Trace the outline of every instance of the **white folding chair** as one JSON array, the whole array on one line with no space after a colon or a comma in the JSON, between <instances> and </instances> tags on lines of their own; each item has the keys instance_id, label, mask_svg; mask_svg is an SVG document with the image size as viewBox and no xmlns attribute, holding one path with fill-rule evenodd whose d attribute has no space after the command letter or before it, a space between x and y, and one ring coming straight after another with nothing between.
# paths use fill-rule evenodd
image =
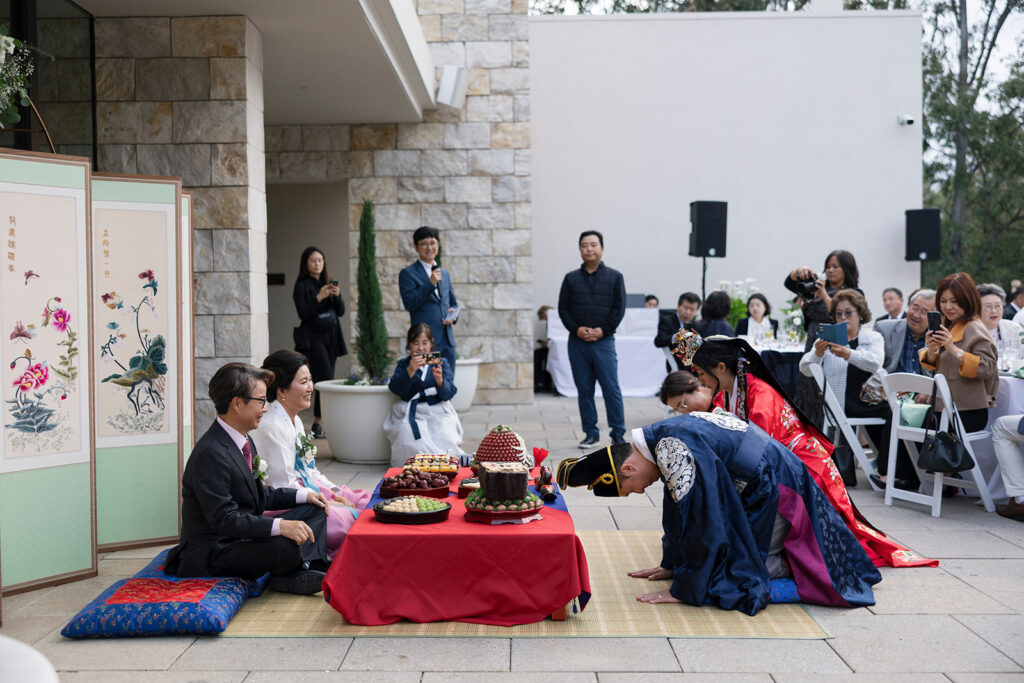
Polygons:
<instances>
[{"instance_id":1,"label":"white folding chair","mask_svg":"<svg viewBox=\"0 0 1024 683\"><path fill-rule=\"evenodd\" d=\"M861 444L858 433L861 428L868 425L885 425L885 418L852 418L846 416L830 386L826 384L821 365L811 364L810 369L812 376L818 387L822 391L825 403L828 408L825 418L827 422L837 429L851 449L862 470L867 474L875 472L875 467ZM869 477L868 481L873 490L881 491ZM878 454L878 447L869 440L874 452Z\"/></svg>"},{"instance_id":2,"label":"white folding chair","mask_svg":"<svg viewBox=\"0 0 1024 683\"><path fill-rule=\"evenodd\" d=\"M995 508L986 482L970 442L992 437L987 430L968 433L964 431L962 422L957 412L956 435L962 442L975 463L974 468L957 475L924 472L918 465L919 452L917 444L923 442L926 431L935 431L903 425L901 418L902 405L897 395L909 392L930 396L935 384L937 397L944 405L937 431L948 431L951 414L956 411L945 376L937 375L933 378L909 373L894 373L882 377L882 384L893 415L885 494L885 505L892 506L894 498L930 506L932 517L940 517L943 485L948 484L958 487L977 490L987 511L994 512ZM921 482L933 477L931 494L896 489L894 485L898 443L902 439Z\"/></svg>"}]
</instances>

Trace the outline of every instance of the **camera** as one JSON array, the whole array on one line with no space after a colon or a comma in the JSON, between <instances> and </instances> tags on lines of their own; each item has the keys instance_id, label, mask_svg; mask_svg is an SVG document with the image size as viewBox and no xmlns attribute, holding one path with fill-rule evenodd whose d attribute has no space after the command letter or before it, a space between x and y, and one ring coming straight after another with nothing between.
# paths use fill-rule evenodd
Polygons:
<instances>
[{"instance_id":1,"label":"camera","mask_svg":"<svg viewBox=\"0 0 1024 683\"><path fill-rule=\"evenodd\" d=\"M807 299L814 299L817 295L818 286L817 285L818 276L814 275L810 280L802 281L796 283L797 289L800 295Z\"/></svg>"},{"instance_id":2,"label":"camera","mask_svg":"<svg viewBox=\"0 0 1024 683\"><path fill-rule=\"evenodd\" d=\"M427 365L440 364L441 360L440 351L435 351L421 355Z\"/></svg>"}]
</instances>

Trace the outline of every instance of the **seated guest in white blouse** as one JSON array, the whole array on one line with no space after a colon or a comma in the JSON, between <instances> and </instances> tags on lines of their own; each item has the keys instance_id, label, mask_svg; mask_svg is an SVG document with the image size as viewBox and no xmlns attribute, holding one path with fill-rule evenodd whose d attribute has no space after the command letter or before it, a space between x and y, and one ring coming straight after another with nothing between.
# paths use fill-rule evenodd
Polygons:
<instances>
[{"instance_id":1,"label":"seated guest in white blouse","mask_svg":"<svg viewBox=\"0 0 1024 683\"><path fill-rule=\"evenodd\" d=\"M1002 355L1009 355L1013 352L1020 349L1022 345L1020 337L1024 329L1014 321L1002 317L1005 293L1002 288L994 284L981 284L977 288L982 301L981 321L989 332L997 347L997 351Z\"/></svg>"},{"instance_id":2,"label":"seated guest in white blouse","mask_svg":"<svg viewBox=\"0 0 1024 683\"><path fill-rule=\"evenodd\" d=\"M747 335L757 340L765 339L770 336L775 337L777 333L779 322L770 318L771 307L765 296L760 293L754 293L748 298L747 305L748 317L737 320L736 335Z\"/></svg>"},{"instance_id":3,"label":"seated guest in white blouse","mask_svg":"<svg viewBox=\"0 0 1024 683\"><path fill-rule=\"evenodd\" d=\"M317 469L315 458L316 448L312 437L306 435L299 413L309 408L313 394L313 381L306 357L295 351L284 349L270 354L264 361L262 367L274 374L274 381L268 388L268 408L257 429L249 433L259 454L269 467L266 483L276 487L305 488L321 492L329 502L327 526L327 559L333 559L352 524L371 498L372 492L334 484Z\"/></svg>"},{"instance_id":4,"label":"seated guest in white blouse","mask_svg":"<svg viewBox=\"0 0 1024 683\"><path fill-rule=\"evenodd\" d=\"M891 413L886 403L871 405L860 400L860 389L871 375L882 367L884 356L884 339L877 332L861 327L865 323L871 321L871 314L863 295L853 289L845 289L834 293L829 311L830 322L847 322L848 346L832 343L820 338L816 340L812 349L805 353L800 362L801 373L810 377L810 365L815 364L821 365L826 381L848 417L890 417ZM866 427L875 445L888 444L888 423L884 426L877 425ZM840 468L846 486L857 483L851 460L849 466Z\"/></svg>"}]
</instances>

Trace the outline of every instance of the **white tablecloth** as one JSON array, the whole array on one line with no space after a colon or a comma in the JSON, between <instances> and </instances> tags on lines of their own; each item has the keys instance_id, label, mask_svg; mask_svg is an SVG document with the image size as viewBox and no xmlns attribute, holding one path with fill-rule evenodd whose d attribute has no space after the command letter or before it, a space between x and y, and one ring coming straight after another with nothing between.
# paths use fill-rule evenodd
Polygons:
<instances>
[{"instance_id":1,"label":"white tablecloth","mask_svg":"<svg viewBox=\"0 0 1024 683\"><path fill-rule=\"evenodd\" d=\"M666 375L666 357L663 349L655 347L653 341L657 333L658 309L628 308L615 334L619 384L622 395L626 397L644 397L656 395ZM570 397L576 397L577 393L568 357L568 332L559 319L556 311L551 310L548 317L548 352L547 369L559 394ZM596 396L602 396L599 383L596 387Z\"/></svg>"},{"instance_id":2,"label":"white tablecloth","mask_svg":"<svg viewBox=\"0 0 1024 683\"><path fill-rule=\"evenodd\" d=\"M1007 415L1015 415L1024 414L1024 379L1011 376L1001 375L999 379L999 389L996 407L989 409L989 416L988 427L998 418ZM1001 501L1007 498L1005 487L1001 475L1001 470L995 457L994 449L990 438L970 443L971 447L980 464L992 497L996 501Z\"/></svg>"}]
</instances>

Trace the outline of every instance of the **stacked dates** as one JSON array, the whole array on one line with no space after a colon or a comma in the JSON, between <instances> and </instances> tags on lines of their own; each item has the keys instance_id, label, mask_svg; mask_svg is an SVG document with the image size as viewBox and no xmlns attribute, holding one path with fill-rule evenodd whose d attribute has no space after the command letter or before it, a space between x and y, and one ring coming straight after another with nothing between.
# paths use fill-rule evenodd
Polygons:
<instances>
[{"instance_id":1,"label":"stacked dates","mask_svg":"<svg viewBox=\"0 0 1024 683\"><path fill-rule=\"evenodd\" d=\"M407 490L420 489L430 489L449 486L449 480L444 474L436 472L423 472L416 468L406 467L399 475L388 477L383 480L382 485L384 487Z\"/></svg>"}]
</instances>

